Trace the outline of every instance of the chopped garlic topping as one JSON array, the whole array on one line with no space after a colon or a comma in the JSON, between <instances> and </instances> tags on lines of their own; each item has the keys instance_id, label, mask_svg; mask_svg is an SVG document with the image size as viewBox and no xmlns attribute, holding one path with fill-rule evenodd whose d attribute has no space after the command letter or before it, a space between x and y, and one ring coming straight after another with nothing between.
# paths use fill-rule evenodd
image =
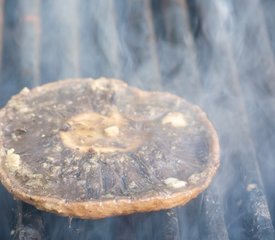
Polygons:
<instances>
[{"instance_id":1,"label":"chopped garlic topping","mask_svg":"<svg viewBox=\"0 0 275 240\"><path fill-rule=\"evenodd\" d=\"M114 137L118 136L119 132L119 128L116 126L110 126L112 127L105 128L104 131L106 135L110 137Z\"/></svg>"},{"instance_id":2,"label":"chopped garlic topping","mask_svg":"<svg viewBox=\"0 0 275 240\"><path fill-rule=\"evenodd\" d=\"M170 177L172 178L168 178L164 180L164 183L169 187L176 188L180 188L185 187L187 183L184 181L182 181L176 178Z\"/></svg>"},{"instance_id":3,"label":"chopped garlic topping","mask_svg":"<svg viewBox=\"0 0 275 240\"><path fill-rule=\"evenodd\" d=\"M187 125L186 119L185 118L183 114L179 112L172 112L168 113L162 120L162 124L164 125L166 124L170 124L174 127L186 127Z\"/></svg>"},{"instance_id":4,"label":"chopped garlic topping","mask_svg":"<svg viewBox=\"0 0 275 240\"><path fill-rule=\"evenodd\" d=\"M246 190L249 192L257 188L257 184L251 183L252 184L248 184Z\"/></svg>"},{"instance_id":5,"label":"chopped garlic topping","mask_svg":"<svg viewBox=\"0 0 275 240\"><path fill-rule=\"evenodd\" d=\"M20 158L20 156L19 155L14 153L14 149L9 149L8 151L7 149L6 160L6 164L9 169L9 170L14 171L18 170L18 167L19 169L21 163Z\"/></svg>"},{"instance_id":6,"label":"chopped garlic topping","mask_svg":"<svg viewBox=\"0 0 275 240\"><path fill-rule=\"evenodd\" d=\"M30 89L26 87L25 87L21 90L20 94L28 94L30 91Z\"/></svg>"}]
</instances>

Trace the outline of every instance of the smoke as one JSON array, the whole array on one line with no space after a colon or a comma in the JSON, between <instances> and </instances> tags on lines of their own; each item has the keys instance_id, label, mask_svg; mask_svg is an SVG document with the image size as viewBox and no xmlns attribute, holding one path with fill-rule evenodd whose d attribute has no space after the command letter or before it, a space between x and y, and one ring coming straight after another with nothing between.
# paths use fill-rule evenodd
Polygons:
<instances>
[{"instance_id":1,"label":"smoke","mask_svg":"<svg viewBox=\"0 0 275 240\"><path fill-rule=\"evenodd\" d=\"M264 17L264 5L257 1L244 1L240 4L236 1L221 1L211 4L196 0L198 11L205 10L201 15L201 33L198 37L205 41L197 41L198 54L203 53L202 48L206 47L210 49L206 59L199 64L203 78L203 85L205 90L202 96L201 104L207 112L219 131L222 153L221 157L222 166L215 185L224 199L225 217L229 237L239 239L249 239L260 236L266 236L266 231L260 224L265 225L270 235L274 235L274 230L270 220L270 216L259 212L269 212L274 215L274 206L271 192L273 175L270 170L274 168L274 161L269 157L273 150L265 147L274 141L265 131L272 131L272 126L266 126L267 118L264 121L262 111L273 112L272 102L274 97L272 85L274 81L274 58ZM249 187L255 183L255 189L251 191ZM204 55L198 58L202 59Z\"/></svg>"},{"instance_id":2,"label":"smoke","mask_svg":"<svg viewBox=\"0 0 275 240\"><path fill-rule=\"evenodd\" d=\"M76 77L91 77L96 78L102 76L120 78L132 85L149 90L162 90L174 93L202 106L217 129L220 139L222 164L218 174L209 190L184 207L175 209L178 220L171 231L176 233L178 239L251 239L263 236L274 236L275 205L274 200L275 164L274 157L275 133L275 124L273 120L275 112L275 72L274 61L275 41L274 20L275 3L270 0L217 0L211 1L197 0L191 1L177 0L150 0L120 1L104 0L98 1L56 0L30 1L27 5L22 0L5 1L4 16L2 71L0 86L0 101L1 107L14 94L24 86L32 86L60 79ZM73 219L70 227L68 219L45 213L41 214L45 224L45 231L49 239L164 239L169 218L165 212L148 214L135 214L131 216L110 218L98 221ZM0 221L0 239L7 239L14 221L10 211L14 206L9 194L1 189L0 196L0 208L5 210Z\"/></svg>"}]
</instances>

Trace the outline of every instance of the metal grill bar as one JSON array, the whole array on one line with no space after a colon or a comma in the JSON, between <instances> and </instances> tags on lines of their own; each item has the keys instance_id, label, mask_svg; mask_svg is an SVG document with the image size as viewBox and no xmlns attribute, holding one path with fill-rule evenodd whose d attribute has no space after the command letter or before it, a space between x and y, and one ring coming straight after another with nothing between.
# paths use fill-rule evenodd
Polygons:
<instances>
[{"instance_id":1,"label":"metal grill bar","mask_svg":"<svg viewBox=\"0 0 275 240\"><path fill-rule=\"evenodd\" d=\"M19 53L20 75L20 81L23 86L31 87L39 85L40 81L40 69L39 71L40 63L40 4L40 0L32 0L27 2L23 1L19 1L18 11L20 17L18 26L20 46L19 47L20 52Z\"/></svg>"},{"instance_id":2,"label":"metal grill bar","mask_svg":"<svg viewBox=\"0 0 275 240\"><path fill-rule=\"evenodd\" d=\"M153 0L153 4L155 24L155 30L158 37L157 41L159 62L162 76L162 84L166 91L167 90L173 92L197 103L199 102L200 91L201 87L199 73L197 67L196 49L195 48L194 42L189 23L188 8L185 0L167 0L157 1Z\"/></svg>"},{"instance_id":3,"label":"metal grill bar","mask_svg":"<svg viewBox=\"0 0 275 240\"><path fill-rule=\"evenodd\" d=\"M210 187L203 195L202 217L203 219L201 223L200 232L200 236L205 236L205 239L214 240L225 240L229 239L227 228L223 213L224 211L224 207L221 201L221 196L220 198L219 192L217 188L213 186L210 186Z\"/></svg>"},{"instance_id":4,"label":"metal grill bar","mask_svg":"<svg viewBox=\"0 0 275 240\"><path fill-rule=\"evenodd\" d=\"M275 2L271 0L265 0L258 3L260 4L262 9L263 9L263 16L262 16L265 20L266 24L265 25L267 28L268 38L273 51L273 55L275 52L275 33L273 30L275 25L274 18Z\"/></svg>"},{"instance_id":5,"label":"metal grill bar","mask_svg":"<svg viewBox=\"0 0 275 240\"><path fill-rule=\"evenodd\" d=\"M44 230L42 220L38 211L31 208L31 212L30 212L23 207L25 206L21 201L17 201L17 223L15 228L12 233L12 239L20 239L18 240L25 239L33 239L40 240L44 239L43 232Z\"/></svg>"},{"instance_id":6,"label":"metal grill bar","mask_svg":"<svg viewBox=\"0 0 275 240\"><path fill-rule=\"evenodd\" d=\"M61 59L61 64L60 68L61 70L60 74L60 78L75 77L79 76L79 30L78 32L79 26L79 21L78 0L66 0L66 3L64 7L64 1L60 0L54 0L54 8L57 20L57 24L60 24L59 28L59 32L60 36L56 39L62 39L59 46L62 50L62 51L58 57ZM61 10L66 6L66 12ZM66 39L66 41L63 40Z\"/></svg>"},{"instance_id":7,"label":"metal grill bar","mask_svg":"<svg viewBox=\"0 0 275 240\"><path fill-rule=\"evenodd\" d=\"M177 209L171 209L166 212L167 216L167 221L168 219L165 229L164 239L167 240L176 240L180 239L180 232L179 227L178 212L175 210Z\"/></svg>"},{"instance_id":8,"label":"metal grill bar","mask_svg":"<svg viewBox=\"0 0 275 240\"><path fill-rule=\"evenodd\" d=\"M12 95L16 93L23 87L20 82L20 76L19 71L20 67L19 62L19 49L17 37L18 37L18 31L17 27L18 21L18 17L15 10L18 6L17 2L11 1L5 1L4 4L3 40L3 44L2 61L1 84L0 91L1 89L0 100L0 106L3 106L10 97Z\"/></svg>"},{"instance_id":9,"label":"metal grill bar","mask_svg":"<svg viewBox=\"0 0 275 240\"><path fill-rule=\"evenodd\" d=\"M0 239L9 239L12 231L13 224L12 224L14 219L13 218L13 210L15 206L14 202L12 199L11 195L7 193L7 192L1 184L0 186L0 197L1 209L1 213L2 217L0 219L0 227L1 225L0 232Z\"/></svg>"},{"instance_id":10,"label":"metal grill bar","mask_svg":"<svg viewBox=\"0 0 275 240\"><path fill-rule=\"evenodd\" d=\"M3 43L3 36L4 20L4 0L1 0L0 3L0 74L2 71L2 61L3 57L2 53ZM1 82L1 77L0 79L0 84Z\"/></svg>"},{"instance_id":11,"label":"metal grill bar","mask_svg":"<svg viewBox=\"0 0 275 240\"><path fill-rule=\"evenodd\" d=\"M42 24L42 50L41 73L43 77L43 82L46 82L71 77L75 77L79 76L79 20L78 1L74 0L67 0L65 5L62 0L52 1L41 1L41 8L43 21Z\"/></svg>"},{"instance_id":12,"label":"metal grill bar","mask_svg":"<svg viewBox=\"0 0 275 240\"><path fill-rule=\"evenodd\" d=\"M122 48L124 49L122 55L122 78L127 81L132 85L139 86L151 90L161 89L161 79L156 50L156 45L151 8L150 5L150 1L142 0L131 1L123 0L116 2L117 22L117 26Z\"/></svg>"},{"instance_id":13,"label":"metal grill bar","mask_svg":"<svg viewBox=\"0 0 275 240\"><path fill-rule=\"evenodd\" d=\"M80 42L81 56L81 75L85 77L89 77L93 76L94 78L103 76L110 77L121 77L121 60L119 51L121 47L119 43L118 35L116 25L116 18L115 7L113 1L99 1L97 2L88 2L82 5L81 11L82 13L81 32L80 34L81 38Z\"/></svg>"}]
</instances>

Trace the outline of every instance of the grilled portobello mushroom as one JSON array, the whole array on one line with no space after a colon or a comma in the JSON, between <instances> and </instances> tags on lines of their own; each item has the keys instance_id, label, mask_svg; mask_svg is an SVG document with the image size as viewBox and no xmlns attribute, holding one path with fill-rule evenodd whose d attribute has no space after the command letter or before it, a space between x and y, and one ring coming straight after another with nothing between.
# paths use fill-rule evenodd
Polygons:
<instances>
[{"instance_id":1,"label":"grilled portobello mushroom","mask_svg":"<svg viewBox=\"0 0 275 240\"><path fill-rule=\"evenodd\" d=\"M130 86L119 80L102 78L97 80L89 79L70 79L47 84L30 90L26 88L12 98L0 112L0 178L3 185L17 198L35 206L39 209L56 213L60 215L91 219L171 208L185 203L194 198L208 186L219 165L219 145L217 135L206 115L201 109L174 95L163 92L148 92Z\"/></svg>"}]
</instances>

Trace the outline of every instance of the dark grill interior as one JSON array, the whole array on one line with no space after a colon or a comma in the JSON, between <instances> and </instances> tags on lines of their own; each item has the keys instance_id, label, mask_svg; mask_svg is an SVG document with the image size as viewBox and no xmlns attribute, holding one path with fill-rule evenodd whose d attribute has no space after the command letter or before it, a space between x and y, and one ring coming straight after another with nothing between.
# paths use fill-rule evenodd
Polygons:
<instances>
[{"instance_id":1,"label":"dark grill interior","mask_svg":"<svg viewBox=\"0 0 275 240\"><path fill-rule=\"evenodd\" d=\"M275 133L275 100L275 66L274 62L275 42L275 2L271 0L216 0L212 1L198 0L185 0L85 1L69 0L65 1L35 0L22 1L16 0L0 0L0 51L1 57L0 102L1 108L11 96L26 86L31 87L59 79L78 77L98 77L103 76L121 78L130 84L144 89L169 91L200 105L205 110L216 127L220 138L221 150L221 167L210 188L186 206L166 211L117 217L94 221L70 219L39 211L30 206L14 201L12 196L0 185L0 239L177 239L275 239L274 229L275 219Z\"/></svg>"}]
</instances>

